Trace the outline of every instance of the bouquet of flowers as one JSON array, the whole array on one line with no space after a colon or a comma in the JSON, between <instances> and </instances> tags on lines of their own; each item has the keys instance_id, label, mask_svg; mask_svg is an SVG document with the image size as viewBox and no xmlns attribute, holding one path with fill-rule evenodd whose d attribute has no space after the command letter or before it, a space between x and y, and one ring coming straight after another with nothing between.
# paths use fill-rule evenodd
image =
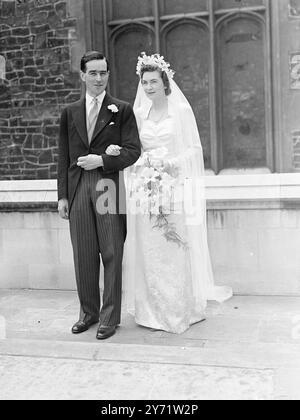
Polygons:
<instances>
[{"instance_id":1,"label":"bouquet of flowers","mask_svg":"<svg viewBox=\"0 0 300 420\"><path fill-rule=\"evenodd\" d=\"M135 164L136 172L131 185L131 199L135 204L135 211L144 215L148 214L153 223L153 229L161 229L166 240L175 243L180 247L187 248L186 244L176 231L176 225L169 220L171 214L175 214L176 191L178 188L180 171L178 167L169 163L164 159L168 153L168 149L164 147L145 152Z\"/></svg>"}]
</instances>

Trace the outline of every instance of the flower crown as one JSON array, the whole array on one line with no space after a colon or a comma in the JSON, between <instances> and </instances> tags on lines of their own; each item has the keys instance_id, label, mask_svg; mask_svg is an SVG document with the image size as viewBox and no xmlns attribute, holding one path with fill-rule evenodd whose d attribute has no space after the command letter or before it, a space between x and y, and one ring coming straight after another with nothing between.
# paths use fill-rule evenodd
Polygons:
<instances>
[{"instance_id":1,"label":"flower crown","mask_svg":"<svg viewBox=\"0 0 300 420\"><path fill-rule=\"evenodd\" d=\"M145 52L142 52L140 57L138 57L138 61L136 69L136 74L140 76L141 78L141 72L143 67L150 65L151 66L157 67L162 71L166 73L169 79L173 79L175 73L174 71L170 69L170 64L165 61L163 56L160 56L160 54L154 54L150 56L147 56Z\"/></svg>"}]
</instances>

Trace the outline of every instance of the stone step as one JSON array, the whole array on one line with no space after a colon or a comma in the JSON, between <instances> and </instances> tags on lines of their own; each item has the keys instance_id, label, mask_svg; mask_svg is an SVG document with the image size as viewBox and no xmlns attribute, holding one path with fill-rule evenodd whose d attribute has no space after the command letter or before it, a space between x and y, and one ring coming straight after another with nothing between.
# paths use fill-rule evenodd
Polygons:
<instances>
[{"instance_id":1,"label":"stone step","mask_svg":"<svg viewBox=\"0 0 300 420\"><path fill-rule=\"evenodd\" d=\"M261 400L300 399L300 345L287 345L214 342L208 342L205 348L192 348L114 343L86 343L36 340L9 339L0 341L0 399L23 399L27 400L50 399L66 400L70 399L106 401L111 400Z\"/></svg>"},{"instance_id":2,"label":"stone step","mask_svg":"<svg viewBox=\"0 0 300 420\"><path fill-rule=\"evenodd\" d=\"M202 347L189 347L134 344L99 342L92 343L68 341L58 341L15 339L0 340L0 355L5 356L37 357L41 358L64 359L110 362L122 362L127 363L134 362L142 363L199 366L211 366L254 369L300 368L300 344L255 343L245 342L241 343L233 342L209 341Z\"/></svg>"}]
</instances>

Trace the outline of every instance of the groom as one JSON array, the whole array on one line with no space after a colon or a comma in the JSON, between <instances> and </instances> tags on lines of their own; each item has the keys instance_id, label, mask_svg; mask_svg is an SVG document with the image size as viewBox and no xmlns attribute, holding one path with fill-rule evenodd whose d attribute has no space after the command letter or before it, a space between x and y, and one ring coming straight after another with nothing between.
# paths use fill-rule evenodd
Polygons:
<instances>
[{"instance_id":1,"label":"groom","mask_svg":"<svg viewBox=\"0 0 300 420\"><path fill-rule=\"evenodd\" d=\"M72 328L73 334L79 334L89 329L90 326L100 321L96 339L105 339L113 335L120 322L121 314L122 270L123 249L126 236L126 218L124 207L125 188L122 170L136 162L140 155L141 147L135 118L132 108L129 104L111 97L106 91L109 78L109 62L101 53L93 51L85 54L81 60L81 78L86 87L86 94L81 100L66 107L63 111L61 117L59 145L58 180L58 210L61 218L69 220L75 267L77 288L80 304L80 319ZM104 268L104 287L101 311L100 306L99 274L100 270L100 254ZM115 156L104 153L113 144ZM105 202L110 202L107 208Z\"/></svg>"}]
</instances>

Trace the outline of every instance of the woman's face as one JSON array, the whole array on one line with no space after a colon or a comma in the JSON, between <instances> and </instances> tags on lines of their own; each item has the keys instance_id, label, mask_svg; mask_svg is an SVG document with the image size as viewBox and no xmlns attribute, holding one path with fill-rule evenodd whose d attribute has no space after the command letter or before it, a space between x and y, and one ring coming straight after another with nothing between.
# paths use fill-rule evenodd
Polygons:
<instances>
[{"instance_id":1,"label":"woman's face","mask_svg":"<svg viewBox=\"0 0 300 420\"><path fill-rule=\"evenodd\" d=\"M158 71L155 71L151 72L145 72L143 75L141 82L144 90L148 98L153 101L156 100L162 99L166 96L165 89L166 91L160 72Z\"/></svg>"}]
</instances>

